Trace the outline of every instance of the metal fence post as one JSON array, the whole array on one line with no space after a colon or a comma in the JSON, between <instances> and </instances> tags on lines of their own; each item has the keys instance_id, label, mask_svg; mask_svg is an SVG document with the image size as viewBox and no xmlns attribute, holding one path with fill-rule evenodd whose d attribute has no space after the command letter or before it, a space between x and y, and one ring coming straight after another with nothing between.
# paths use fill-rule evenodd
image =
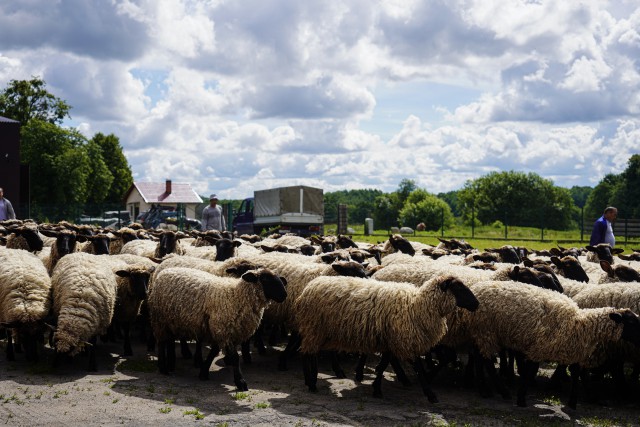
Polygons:
<instances>
[{"instance_id":1,"label":"metal fence post","mask_svg":"<svg viewBox=\"0 0 640 427\"><path fill-rule=\"evenodd\" d=\"M444 237L444 208L441 208L441 236Z\"/></svg>"},{"instance_id":2,"label":"metal fence post","mask_svg":"<svg viewBox=\"0 0 640 427\"><path fill-rule=\"evenodd\" d=\"M504 239L506 240L508 238L507 223L507 212L505 209L504 216Z\"/></svg>"},{"instance_id":3,"label":"metal fence post","mask_svg":"<svg viewBox=\"0 0 640 427\"><path fill-rule=\"evenodd\" d=\"M472 213L471 232L471 237L474 238L475 234L475 204L473 200L471 210L472 208Z\"/></svg>"},{"instance_id":4,"label":"metal fence post","mask_svg":"<svg viewBox=\"0 0 640 427\"><path fill-rule=\"evenodd\" d=\"M580 241L582 242L584 238L584 205L581 209L581 228Z\"/></svg>"}]
</instances>

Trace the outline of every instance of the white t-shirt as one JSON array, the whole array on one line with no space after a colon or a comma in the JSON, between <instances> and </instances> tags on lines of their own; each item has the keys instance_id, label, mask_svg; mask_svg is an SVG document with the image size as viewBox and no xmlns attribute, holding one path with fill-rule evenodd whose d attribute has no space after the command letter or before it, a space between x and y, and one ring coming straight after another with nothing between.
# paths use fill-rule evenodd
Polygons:
<instances>
[{"instance_id":1,"label":"white t-shirt","mask_svg":"<svg viewBox=\"0 0 640 427\"><path fill-rule=\"evenodd\" d=\"M607 229L605 233L604 240L604 242L609 244L612 247L616 246L615 245L615 237L613 233L612 224L607 220L606 219L607 225Z\"/></svg>"}]
</instances>

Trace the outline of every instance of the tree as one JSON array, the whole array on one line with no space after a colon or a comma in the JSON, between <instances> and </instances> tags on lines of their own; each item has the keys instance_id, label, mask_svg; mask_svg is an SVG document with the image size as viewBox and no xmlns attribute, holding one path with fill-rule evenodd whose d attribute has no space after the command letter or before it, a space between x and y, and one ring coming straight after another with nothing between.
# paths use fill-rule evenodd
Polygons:
<instances>
[{"instance_id":1,"label":"tree","mask_svg":"<svg viewBox=\"0 0 640 427\"><path fill-rule=\"evenodd\" d=\"M468 181L458 195L459 202L465 219L470 220L473 210L476 218L483 224L489 224L499 220L509 225L528 226L558 229L567 229L573 225L572 218L574 211L573 201L568 190L555 187L552 181L544 179L535 173L526 174L521 172L508 171L510 172L493 172L472 181Z\"/></svg>"},{"instance_id":2,"label":"tree","mask_svg":"<svg viewBox=\"0 0 640 427\"><path fill-rule=\"evenodd\" d=\"M30 189L32 209L34 216L46 216L51 220L74 217L80 205L86 202L88 194L87 178L92 172L89 157L86 146L87 142L86 138L76 130L64 129L54 124L38 120L30 120L27 125L22 127L21 156L21 162L30 164Z\"/></svg>"},{"instance_id":3,"label":"tree","mask_svg":"<svg viewBox=\"0 0 640 427\"><path fill-rule=\"evenodd\" d=\"M612 196L609 201L609 205L617 206L620 218L636 218L640 217L640 154L634 154L629 158L627 168L622 172L620 184L614 188Z\"/></svg>"},{"instance_id":4,"label":"tree","mask_svg":"<svg viewBox=\"0 0 640 427\"><path fill-rule=\"evenodd\" d=\"M104 201L109 203L120 204L123 202L123 197L133 183L133 179L131 170L127 160L122 150L118 137L113 134L105 135L101 133L96 133L91 140L99 147L101 155L113 179L109 187L106 195Z\"/></svg>"},{"instance_id":5,"label":"tree","mask_svg":"<svg viewBox=\"0 0 640 427\"><path fill-rule=\"evenodd\" d=\"M623 183L622 175L611 174L607 174L602 179L588 196L585 206L585 221L594 220L602 215L605 208L611 205L612 196Z\"/></svg>"},{"instance_id":6,"label":"tree","mask_svg":"<svg viewBox=\"0 0 640 427\"><path fill-rule=\"evenodd\" d=\"M418 223L423 222L426 226L426 230L436 231L442 227L451 227L454 223L453 215L448 204L444 201L422 189L417 189L410 193L403 207L399 213L399 217L401 225L414 228Z\"/></svg>"},{"instance_id":7,"label":"tree","mask_svg":"<svg viewBox=\"0 0 640 427\"><path fill-rule=\"evenodd\" d=\"M449 205L454 216L457 217L462 215L462 211L459 205L458 194L460 190L450 191L446 193L438 193L437 196L438 198L443 200Z\"/></svg>"},{"instance_id":8,"label":"tree","mask_svg":"<svg viewBox=\"0 0 640 427\"><path fill-rule=\"evenodd\" d=\"M7 86L0 94L0 115L20 122L24 127L30 120L35 119L54 124L60 124L65 117L69 117L69 111L71 107L63 100L54 96L46 90L46 83L41 79L33 76L31 80L11 80Z\"/></svg>"},{"instance_id":9,"label":"tree","mask_svg":"<svg viewBox=\"0 0 640 427\"><path fill-rule=\"evenodd\" d=\"M579 208L583 208L585 206L587 199L593 188L588 186L572 186L569 190L571 196L573 200L575 205Z\"/></svg>"},{"instance_id":10,"label":"tree","mask_svg":"<svg viewBox=\"0 0 640 427\"><path fill-rule=\"evenodd\" d=\"M93 139L86 144L86 149L89 159L91 173L87 178L87 203L95 205L103 203L106 199L114 182L114 177L110 171L108 166L104 159L100 146ZM97 208L93 211L98 215L100 209Z\"/></svg>"}]
</instances>

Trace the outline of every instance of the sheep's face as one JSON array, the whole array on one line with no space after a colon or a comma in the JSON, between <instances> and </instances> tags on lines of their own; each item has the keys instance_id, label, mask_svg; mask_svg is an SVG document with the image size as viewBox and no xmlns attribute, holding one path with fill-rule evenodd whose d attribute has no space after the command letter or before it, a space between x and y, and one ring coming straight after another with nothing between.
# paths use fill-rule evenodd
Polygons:
<instances>
[{"instance_id":1,"label":"sheep's face","mask_svg":"<svg viewBox=\"0 0 640 427\"><path fill-rule=\"evenodd\" d=\"M537 273L532 269L524 267L515 266L509 271L508 275L511 280L529 284L539 287L543 288L545 287L541 281Z\"/></svg>"},{"instance_id":2,"label":"sheep's face","mask_svg":"<svg viewBox=\"0 0 640 427\"><path fill-rule=\"evenodd\" d=\"M143 300L147 298L149 279L151 274L155 268L135 268L127 270L119 270L115 273L120 277L128 278L131 290L137 299Z\"/></svg>"},{"instance_id":3,"label":"sheep's face","mask_svg":"<svg viewBox=\"0 0 640 427\"><path fill-rule=\"evenodd\" d=\"M75 251L76 247L77 239L76 233L71 231L63 230L57 235L55 244L57 252L61 257L69 254Z\"/></svg>"},{"instance_id":4,"label":"sheep's face","mask_svg":"<svg viewBox=\"0 0 640 427\"><path fill-rule=\"evenodd\" d=\"M601 244L603 243L592 246L586 246L586 249L596 254L599 260L608 261L611 265L614 262L610 244Z\"/></svg>"},{"instance_id":5,"label":"sheep's face","mask_svg":"<svg viewBox=\"0 0 640 427\"><path fill-rule=\"evenodd\" d=\"M449 292L454 296L457 306L473 312L479 307L479 302L473 293L463 282L456 278L451 277L440 283L440 289L445 292Z\"/></svg>"},{"instance_id":6,"label":"sheep's face","mask_svg":"<svg viewBox=\"0 0 640 427\"><path fill-rule=\"evenodd\" d=\"M626 265L617 265L613 268L615 275L620 281L625 282L640 282L640 272L639 272L631 267Z\"/></svg>"},{"instance_id":7,"label":"sheep's face","mask_svg":"<svg viewBox=\"0 0 640 427\"><path fill-rule=\"evenodd\" d=\"M353 248L357 248L357 244L349 237L348 236L340 235L337 240L337 246L340 248L344 249L352 247Z\"/></svg>"},{"instance_id":8,"label":"sheep's face","mask_svg":"<svg viewBox=\"0 0 640 427\"><path fill-rule=\"evenodd\" d=\"M228 238L223 238L215 241L216 250L216 254L215 261L224 261L234 256L237 248L242 244L240 241L227 239Z\"/></svg>"},{"instance_id":9,"label":"sheep's face","mask_svg":"<svg viewBox=\"0 0 640 427\"><path fill-rule=\"evenodd\" d=\"M621 339L628 341L637 346L640 346L640 318L630 310L624 309L610 313L609 316L614 322L623 326L623 331L621 337Z\"/></svg>"},{"instance_id":10,"label":"sheep's face","mask_svg":"<svg viewBox=\"0 0 640 427\"><path fill-rule=\"evenodd\" d=\"M285 278L277 275L267 269L260 269L258 270L253 270L246 273L242 276L242 279L248 282L261 285L264 294L267 299L280 303L284 301L287 297L286 284L287 283Z\"/></svg>"},{"instance_id":11,"label":"sheep's face","mask_svg":"<svg viewBox=\"0 0 640 427\"><path fill-rule=\"evenodd\" d=\"M126 232L121 234L121 238L123 242L123 244L125 244L131 241L140 239L139 238L138 235L130 232Z\"/></svg>"},{"instance_id":12,"label":"sheep's face","mask_svg":"<svg viewBox=\"0 0 640 427\"><path fill-rule=\"evenodd\" d=\"M43 248L43 242L36 229L25 227L18 230L17 234L21 235L26 241L29 247L31 252L41 251Z\"/></svg>"},{"instance_id":13,"label":"sheep's face","mask_svg":"<svg viewBox=\"0 0 640 427\"><path fill-rule=\"evenodd\" d=\"M332 241L326 240L324 240L320 242L320 244L323 253L333 252L336 248L336 243Z\"/></svg>"},{"instance_id":14,"label":"sheep's face","mask_svg":"<svg viewBox=\"0 0 640 427\"><path fill-rule=\"evenodd\" d=\"M567 278L578 281L583 282L589 282L589 278L584 269L576 258L572 256L567 256L560 258L556 256L552 256L551 260L557 268L561 270L563 275Z\"/></svg>"},{"instance_id":15,"label":"sheep's face","mask_svg":"<svg viewBox=\"0 0 640 427\"><path fill-rule=\"evenodd\" d=\"M390 241L391 245L398 251L413 256L415 255L415 250L411 244L408 240L401 236L391 236Z\"/></svg>"},{"instance_id":16,"label":"sheep's face","mask_svg":"<svg viewBox=\"0 0 640 427\"><path fill-rule=\"evenodd\" d=\"M338 275L344 276L364 278L368 277L365 267L361 263L354 261L339 261L331 264L332 268L338 273Z\"/></svg>"},{"instance_id":17,"label":"sheep's face","mask_svg":"<svg viewBox=\"0 0 640 427\"><path fill-rule=\"evenodd\" d=\"M316 249L313 245L307 244L303 245L299 248L300 253L306 256L311 256L315 254L316 250Z\"/></svg>"},{"instance_id":18,"label":"sheep's face","mask_svg":"<svg viewBox=\"0 0 640 427\"><path fill-rule=\"evenodd\" d=\"M110 240L108 236L103 234L92 236L88 238L93 246L94 252L97 255L109 255L109 250Z\"/></svg>"}]
</instances>

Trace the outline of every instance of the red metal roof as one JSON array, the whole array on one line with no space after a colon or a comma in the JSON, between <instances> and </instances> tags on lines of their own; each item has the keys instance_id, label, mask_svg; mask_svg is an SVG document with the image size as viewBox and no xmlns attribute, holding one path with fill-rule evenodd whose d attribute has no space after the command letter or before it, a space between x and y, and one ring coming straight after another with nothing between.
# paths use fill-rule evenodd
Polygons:
<instances>
[{"instance_id":1,"label":"red metal roof","mask_svg":"<svg viewBox=\"0 0 640 427\"><path fill-rule=\"evenodd\" d=\"M167 194L167 182L134 182L132 186L125 196L125 201L134 188L137 189L146 203L203 203L202 199L192 188L190 184L186 183L170 183L171 192Z\"/></svg>"}]
</instances>

